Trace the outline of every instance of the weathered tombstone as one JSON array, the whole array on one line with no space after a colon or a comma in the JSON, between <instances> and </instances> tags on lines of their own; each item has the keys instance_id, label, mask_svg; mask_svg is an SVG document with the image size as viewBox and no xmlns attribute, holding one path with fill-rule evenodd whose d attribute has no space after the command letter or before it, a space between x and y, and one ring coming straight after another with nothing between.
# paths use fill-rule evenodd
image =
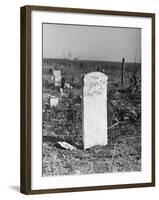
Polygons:
<instances>
[{"instance_id":1,"label":"weathered tombstone","mask_svg":"<svg viewBox=\"0 0 159 200\"><path fill-rule=\"evenodd\" d=\"M55 86L61 86L61 71L59 70L54 70L55 84Z\"/></svg>"},{"instance_id":2,"label":"weathered tombstone","mask_svg":"<svg viewBox=\"0 0 159 200\"><path fill-rule=\"evenodd\" d=\"M93 72L86 74L84 77L83 100L83 143L84 149L86 149L96 145L106 145L107 143L107 77L104 73L98 72Z\"/></svg>"}]
</instances>

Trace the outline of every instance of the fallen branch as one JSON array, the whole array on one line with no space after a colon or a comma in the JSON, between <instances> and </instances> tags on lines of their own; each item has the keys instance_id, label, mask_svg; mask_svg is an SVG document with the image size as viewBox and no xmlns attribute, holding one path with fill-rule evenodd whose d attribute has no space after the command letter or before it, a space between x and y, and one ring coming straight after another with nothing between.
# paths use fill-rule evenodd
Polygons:
<instances>
[{"instance_id":1,"label":"fallen branch","mask_svg":"<svg viewBox=\"0 0 159 200\"><path fill-rule=\"evenodd\" d=\"M128 121L120 122L120 121L107 128L108 129L110 129L120 124L123 124L127 122Z\"/></svg>"}]
</instances>

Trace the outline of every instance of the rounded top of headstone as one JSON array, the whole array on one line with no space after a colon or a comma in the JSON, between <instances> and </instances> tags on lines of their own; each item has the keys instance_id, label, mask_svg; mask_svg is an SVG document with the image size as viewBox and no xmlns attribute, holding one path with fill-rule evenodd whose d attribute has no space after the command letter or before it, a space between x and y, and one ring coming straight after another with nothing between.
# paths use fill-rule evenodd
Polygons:
<instances>
[{"instance_id":1,"label":"rounded top of headstone","mask_svg":"<svg viewBox=\"0 0 159 200\"><path fill-rule=\"evenodd\" d=\"M95 77L99 78L103 78L107 80L108 78L108 77L105 73L96 71L94 72L90 72L84 75L84 78Z\"/></svg>"}]
</instances>

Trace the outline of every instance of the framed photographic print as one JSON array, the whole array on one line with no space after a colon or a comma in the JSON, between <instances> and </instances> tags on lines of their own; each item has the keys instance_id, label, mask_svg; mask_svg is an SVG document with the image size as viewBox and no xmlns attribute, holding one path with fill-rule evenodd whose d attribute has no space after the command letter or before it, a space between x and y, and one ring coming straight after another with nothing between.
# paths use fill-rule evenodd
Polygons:
<instances>
[{"instance_id":1,"label":"framed photographic print","mask_svg":"<svg viewBox=\"0 0 159 200\"><path fill-rule=\"evenodd\" d=\"M155 13L145 13L114 11L34 6L23 6L21 10L21 192L25 194L31 194L96 190L123 188L155 186Z\"/></svg>"}]
</instances>

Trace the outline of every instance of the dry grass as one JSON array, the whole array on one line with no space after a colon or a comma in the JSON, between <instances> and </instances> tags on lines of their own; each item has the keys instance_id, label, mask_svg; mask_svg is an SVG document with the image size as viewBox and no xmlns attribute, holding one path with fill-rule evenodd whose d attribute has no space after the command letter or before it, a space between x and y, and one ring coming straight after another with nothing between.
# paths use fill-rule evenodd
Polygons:
<instances>
[{"instance_id":1,"label":"dry grass","mask_svg":"<svg viewBox=\"0 0 159 200\"><path fill-rule=\"evenodd\" d=\"M136 171L141 171L141 93L140 89L136 90L135 93L131 94L131 89L129 84L129 80L132 72L126 70L125 77L125 84L123 88L119 84L119 69L114 67L112 71L107 69L109 79L108 90L108 145L104 146L96 146L86 150L83 150L82 145L82 116L81 101L79 97L81 93L81 87L74 87L74 89L65 91L68 97L63 97L58 107L50 109L48 106L43 116L43 176L69 175L78 174L106 173ZM45 98L45 94L50 94L59 93L58 88L49 88L47 83L43 88L43 106L47 105L47 98ZM73 145L78 149L75 150L70 150L62 149L57 143L57 141L65 141ZM72 68L72 72L66 70L67 76L75 73ZM80 79L76 80L76 84L81 84ZM48 76L44 75L43 81L47 80ZM87 68L86 71L90 71Z\"/></svg>"}]
</instances>

